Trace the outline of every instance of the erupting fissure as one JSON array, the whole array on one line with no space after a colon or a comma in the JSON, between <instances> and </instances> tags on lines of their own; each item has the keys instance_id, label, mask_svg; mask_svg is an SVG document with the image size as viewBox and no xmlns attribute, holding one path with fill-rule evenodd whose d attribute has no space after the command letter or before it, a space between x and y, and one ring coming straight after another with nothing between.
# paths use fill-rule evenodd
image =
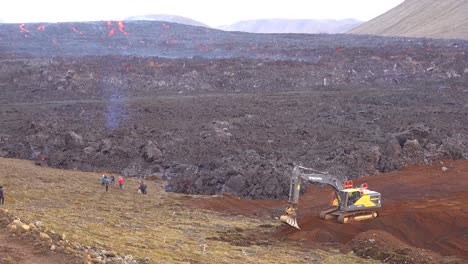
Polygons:
<instances>
[{"instance_id":1,"label":"erupting fissure","mask_svg":"<svg viewBox=\"0 0 468 264\"><path fill-rule=\"evenodd\" d=\"M75 27L71 27L72 31L73 31L80 34L81 36L85 34L84 33L80 31L78 31Z\"/></svg>"},{"instance_id":2,"label":"erupting fissure","mask_svg":"<svg viewBox=\"0 0 468 264\"><path fill-rule=\"evenodd\" d=\"M111 36L115 34L115 29L116 29L113 24L112 21L107 21L107 25L109 29L108 35ZM117 21L118 29L119 31L125 35L129 35L129 32L126 32L124 28L124 25L122 21Z\"/></svg>"},{"instance_id":3,"label":"erupting fissure","mask_svg":"<svg viewBox=\"0 0 468 264\"><path fill-rule=\"evenodd\" d=\"M119 31L123 33L124 35L128 35L129 33L124 30L124 26L122 21L118 21L118 23Z\"/></svg>"},{"instance_id":4,"label":"erupting fissure","mask_svg":"<svg viewBox=\"0 0 468 264\"><path fill-rule=\"evenodd\" d=\"M25 24L21 24L20 26L19 24L20 31L23 33L29 33L29 30L28 30L24 28Z\"/></svg>"}]
</instances>

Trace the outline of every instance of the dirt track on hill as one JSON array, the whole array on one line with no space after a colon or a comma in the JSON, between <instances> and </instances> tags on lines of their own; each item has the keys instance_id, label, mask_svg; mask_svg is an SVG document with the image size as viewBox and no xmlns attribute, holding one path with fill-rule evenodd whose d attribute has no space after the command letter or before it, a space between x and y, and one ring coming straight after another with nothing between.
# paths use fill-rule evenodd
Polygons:
<instances>
[{"instance_id":1,"label":"dirt track on hill","mask_svg":"<svg viewBox=\"0 0 468 264\"><path fill-rule=\"evenodd\" d=\"M321 246L330 246L356 251L359 241L383 237L387 244L385 246L395 251L407 248L412 252L417 252L417 248L429 250L445 256L456 256L463 259L468 260L468 242L467 238L468 212L465 202L468 198L468 176L468 161L463 161L434 164L430 166L410 166L401 171L371 176L360 179L355 183L368 182L370 190L375 190L382 193L382 206L379 217L375 220L342 224L332 220L326 221L319 219L319 212L327 208L332 191L330 187L321 188L313 186L309 187L305 195L301 196L300 201L298 222L302 230L297 230L288 226L283 226L277 229L274 236L279 239L286 239L303 242L312 247ZM272 216L278 216L287 205L287 201L255 201L241 200L235 197L227 196L222 198L214 198L192 206L235 214L254 215L261 217ZM436 258L429 252L425 252L425 256ZM352 240L360 233L359 240ZM447 167L448 171L442 171L441 167Z\"/></svg>"},{"instance_id":2,"label":"dirt track on hill","mask_svg":"<svg viewBox=\"0 0 468 264\"><path fill-rule=\"evenodd\" d=\"M47 249L35 247L33 242L22 239L14 238L7 232L4 226L0 225L0 264L46 264L63 264L78 263L77 260L68 255L53 252Z\"/></svg>"}]
</instances>

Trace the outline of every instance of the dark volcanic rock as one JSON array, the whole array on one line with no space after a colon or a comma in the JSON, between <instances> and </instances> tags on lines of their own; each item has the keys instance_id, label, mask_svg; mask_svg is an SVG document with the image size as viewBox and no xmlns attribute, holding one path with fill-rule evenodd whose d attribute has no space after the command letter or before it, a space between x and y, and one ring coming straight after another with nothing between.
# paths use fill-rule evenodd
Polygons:
<instances>
[{"instance_id":1,"label":"dark volcanic rock","mask_svg":"<svg viewBox=\"0 0 468 264\"><path fill-rule=\"evenodd\" d=\"M142 154L145 160L149 162L161 160L163 154L161 150L157 147L158 146L151 141L147 141L149 142L142 148Z\"/></svg>"},{"instance_id":2,"label":"dark volcanic rock","mask_svg":"<svg viewBox=\"0 0 468 264\"><path fill-rule=\"evenodd\" d=\"M468 44L464 41L337 35L277 35L231 32L159 22L125 22L121 31L116 22L44 24L46 30L35 30L40 24L26 24L27 32L21 32L18 24L0 25L0 156L33 159L44 156L48 165L63 168L119 172L127 176L144 177L158 176L168 181L167 190L197 194L213 194L228 193L251 198L282 198L288 194L291 163L297 163L331 173L343 179L400 169L409 163L429 163L442 159L468 158L468 94L466 86L468 82Z\"/></svg>"},{"instance_id":3,"label":"dark volcanic rock","mask_svg":"<svg viewBox=\"0 0 468 264\"><path fill-rule=\"evenodd\" d=\"M379 161L379 171L384 172L392 171L401 169L405 163L402 152L402 148L399 142L396 138L391 137L387 139L387 143L383 147L381 158Z\"/></svg>"},{"instance_id":4,"label":"dark volcanic rock","mask_svg":"<svg viewBox=\"0 0 468 264\"><path fill-rule=\"evenodd\" d=\"M406 140L406 141L403 146L403 157L406 163L423 163L424 161L424 151L422 147L417 139L413 139L415 140Z\"/></svg>"},{"instance_id":5,"label":"dark volcanic rock","mask_svg":"<svg viewBox=\"0 0 468 264\"><path fill-rule=\"evenodd\" d=\"M461 159L466 158L468 157L467 152L466 150L468 146L468 142L466 136L459 134L449 138L444 139L442 143L439 148L439 153L441 153L441 158L444 159Z\"/></svg>"},{"instance_id":6,"label":"dark volcanic rock","mask_svg":"<svg viewBox=\"0 0 468 264\"><path fill-rule=\"evenodd\" d=\"M281 198L289 189L289 178L284 175L284 171L288 171L291 168L286 164L271 160L267 160L255 154L255 151L250 150L240 153L234 157L215 160L206 164L200 164L197 168L187 169L178 174L181 175L170 179L171 189L175 191L196 194L209 194L230 193L246 197L255 198Z\"/></svg>"},{"instance_id":7,"label":"dark volcanic rock","mask_svg":"<svg viewBox=\"0 0 468 264\"><path fill-rule=\"evenodd\" d=\"M83 138L79 135L72 131L71 131L65 134L65 145L70 148L75 148L80 146L83 145Z\"/></svg>"}]
</instances>

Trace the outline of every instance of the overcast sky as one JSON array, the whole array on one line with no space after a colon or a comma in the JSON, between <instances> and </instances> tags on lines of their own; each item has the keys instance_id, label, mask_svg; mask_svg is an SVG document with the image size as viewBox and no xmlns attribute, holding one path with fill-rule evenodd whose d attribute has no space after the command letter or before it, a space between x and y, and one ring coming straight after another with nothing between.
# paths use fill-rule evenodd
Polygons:
<instances>
[{"instance_id":1,"label":"overcast sky","mask_svg":"<svg viewBox=\"0 0 468 264\"><path fill-rule=\"evenodd\" d=\"M380 15L404 1L402 0L265 0L162 0L52 0L1 0L0 11L0 21L9 23L46 22L82 21L109 20L120 20L130 16L149 14L167 14L187 17L214 27L233 23L241 20L271 18L308 19L338 19L353 18L366 21Z\"/></svg>"}]
</instances>

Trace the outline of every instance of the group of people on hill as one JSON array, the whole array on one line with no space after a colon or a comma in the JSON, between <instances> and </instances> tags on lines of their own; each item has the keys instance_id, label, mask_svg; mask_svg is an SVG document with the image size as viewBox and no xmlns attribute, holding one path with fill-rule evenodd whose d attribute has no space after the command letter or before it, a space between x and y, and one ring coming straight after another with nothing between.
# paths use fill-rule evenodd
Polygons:
<instances>
[{"instance_id":1,"label":"group of people on hill","mask_svg":"<svg viewBox=\"0 0 468 264\"><path fill-rule=\"evenodd\" d=\"M112 174L110 177L110 179L105 173L101 178L101 185L104 186L105 186L106 192L108 191L110 183L112 185L116 184L115 183L115 178ZM124 188L124 180L122 176L119 176L118 181L120 190Z\"/></svg>"},{"instance_id":2,"label":"group of people on hill","mask_svg":"<svg viewBox=\"0 0 468 264\"><path fill-rule=\"evenodd\" d=\"M115 178L112 174L109 179L104 173L101 178L101 186L105 186L106 192L109 190L109 184L114 185L115 183ZM141 180L137 190L139 194L147 194L147 187L146 183L142 180ZM2 185L0 185L0 206L4 206L4 189ZM124 189L124 180L122 176L119 176L118 180L119 186L120 189Z\"/></svg>"},{"instance_id":3,"label":"group of people on hill","mask_svg":"<svg viewBox=\"0 0 468 264\"><path fill-rule=\"evenodd\" d=\"M105 173L101 178L101 185L106 187L105 188L106 192L109 190L109 185L114 185L115 183L115 178L112 174L110 177L110 179ZM137 190L139 194L147 194L147 187L146 183L142 180L141 180ZM119 186L120 189L124 189L124 180L122 176L119 176L118 180Z\"/></svg>"}]
</instances>

